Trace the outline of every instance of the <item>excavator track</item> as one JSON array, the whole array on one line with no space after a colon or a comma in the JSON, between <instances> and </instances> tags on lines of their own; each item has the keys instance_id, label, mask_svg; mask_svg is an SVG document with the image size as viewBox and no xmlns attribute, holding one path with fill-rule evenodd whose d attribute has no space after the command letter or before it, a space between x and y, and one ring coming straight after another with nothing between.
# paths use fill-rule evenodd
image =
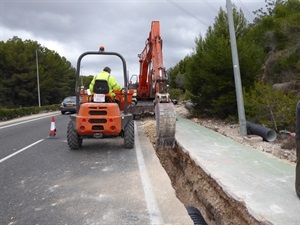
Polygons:
<instances>
[{"instance_id":1,"label":"excavator track","mask_svg":"<svg viewBox=\"0 0 300 225\"><path fill-rule=\"evenodd\" d=\"M155 107L156 127L156 147L159 148L173 148L175 145L176 120L176 113L174 105L171 101L170 103L157 103Z\"/></svg>"}]
</instances>

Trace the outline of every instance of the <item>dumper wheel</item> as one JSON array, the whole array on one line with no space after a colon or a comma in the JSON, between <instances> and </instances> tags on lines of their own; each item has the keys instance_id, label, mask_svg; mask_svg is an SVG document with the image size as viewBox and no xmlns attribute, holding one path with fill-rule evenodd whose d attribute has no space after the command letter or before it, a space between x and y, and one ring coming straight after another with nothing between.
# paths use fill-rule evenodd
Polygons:
<instances>
[{"instance_id":1,"label":"dumper wheel","mask_svg":"<svg viewBox=\"0 0 300 225\"><path fill-rule=\"evenodd\" d=\"M132 120L130 120L126 125L124 129L124 148L130 149L134 147L134 121Z\"/></svg>"},{"instance_id":2,"label":"dumper wheel","mask_svg":"<svg viewBox=\"0 0 300 225\"><path fill-rule=\"evenodd\" d=\"M73 123L71 120L68 124L67 134L67 138L68 146L73 150L77 150L81 148L82 144L82 140L77 133Z\"/></svg>"}]
</instances>

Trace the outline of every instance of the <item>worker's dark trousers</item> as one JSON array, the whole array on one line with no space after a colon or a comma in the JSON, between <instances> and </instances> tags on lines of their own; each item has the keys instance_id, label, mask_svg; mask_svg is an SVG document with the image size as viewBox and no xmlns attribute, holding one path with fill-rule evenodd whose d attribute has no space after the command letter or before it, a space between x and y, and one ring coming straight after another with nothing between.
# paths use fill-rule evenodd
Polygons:
<instances>
[{"instance_id":1,"label":"worker's dark trousers","mask_svg":"<svg viewBox=\"0 0 300 225\"><path fill-rule=\"evenodd\" d=\"M295 186L296 192L298 197L300 198L300 140L298 139L296 139L296 153L297 157L296 166L296 177Z\"/></svg>"}]
</instances>

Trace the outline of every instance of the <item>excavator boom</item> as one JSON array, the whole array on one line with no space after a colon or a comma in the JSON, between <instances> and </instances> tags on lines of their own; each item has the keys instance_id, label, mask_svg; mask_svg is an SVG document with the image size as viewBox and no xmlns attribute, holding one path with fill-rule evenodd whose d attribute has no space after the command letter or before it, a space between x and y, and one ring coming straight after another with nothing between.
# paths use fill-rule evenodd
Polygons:
<instances>
[{"instance_id":1,"label":"excavator boom","mask_svg":"<svg viewBox=\"0 0 300 225\"><path fill-rule=\"evenodd\" d=\"M134 116L138 115L140 116L144 114L153 113L156 117L156 122L157 128L156 132L157 140L157 147L172 147L175 142L175 133L176 117L175 108L169 96L168 89L168 78L163 64L162 41L160 34L160 25L159 21L153 21L151 25L151 29L143 50L138 56L139 57L140 69L137 83L135 85L137 96L137 105L131 107L129 110Z\"/></svg>"},{"instance_id":2,"label":"excavator boom","mask_svg":"<svg viewBox=\"0 0 300 225\"><path fill-rule=\"evenodd\" d=\"M160 34L160 26L159 21L153 21L151 26L151 30L149 33L149 37L147 38L145 47L142 52L139 56L140 69L139 76L139 85L137 89L137 93L138 99L154 99L156 93L167 94L167 86L168 78L166 74L165 69L163 65L162 41Z\"/></svg>"}]
</instances>

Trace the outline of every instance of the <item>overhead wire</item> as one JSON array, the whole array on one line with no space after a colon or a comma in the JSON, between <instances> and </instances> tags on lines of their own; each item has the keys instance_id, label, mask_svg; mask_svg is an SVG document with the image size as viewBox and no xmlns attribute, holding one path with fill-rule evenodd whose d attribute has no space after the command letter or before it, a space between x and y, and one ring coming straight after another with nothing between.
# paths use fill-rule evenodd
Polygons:
<instances>
[{"instance_id":1,"label":"overhead wire","mask_svg":"<svg viewBox=\"0 0 300 225\"><path fill-rule=\"evenodd\" d=\"M165 0L170 3L179 9L185 12L185 13L193 18L199 22L203 25L207 27L208 27L208 25L201 21L199 17L196 16L192 13L187 10L183 7L171 0Z\"/></svg>"},{"instance_id":2,"label":"overhead wire","mask_svg":"<svg viewBox=\"0 0 300 225\"><path fill-rule=\"evenodd\" d=\"M185 8L172 0L165 0L168 2L179 9L180 10L184 12L188 15L193 18L197 21L201 23L203 25L207 27L210 26L205 23L198 17L196 16ZM251 20L254 20L254 16L252 14L241 0L236 0L242 9L243 12L246 13ZM203 4L204 3L213 10L217 12L220 11L208 1L206 0L202 0Z\"/></svg>"},{"instance_id":3,"label":"overhead wire","mask_svg":"<svg viewBox=\"0 0 300 225\"><path fill-rule=\"evenodd\" d=\"M240 3L241 9L242 7L245 11L243 12L247 12L245 13L249 16L251 20L254 20L254 16L252 15L248 9L243 3L241 0L236 0Z\"/></svg>"},{"instance_id":4,"label":"overhead wire","mask_svg":"<svg viewBox=\"0 0 300 225\"><path fill-rule=\"evenodd\" d=\"M220 11L216 8L206 0L202 0L203 2L215 11L217 12Z\"/></svg>"}]
</instances>

